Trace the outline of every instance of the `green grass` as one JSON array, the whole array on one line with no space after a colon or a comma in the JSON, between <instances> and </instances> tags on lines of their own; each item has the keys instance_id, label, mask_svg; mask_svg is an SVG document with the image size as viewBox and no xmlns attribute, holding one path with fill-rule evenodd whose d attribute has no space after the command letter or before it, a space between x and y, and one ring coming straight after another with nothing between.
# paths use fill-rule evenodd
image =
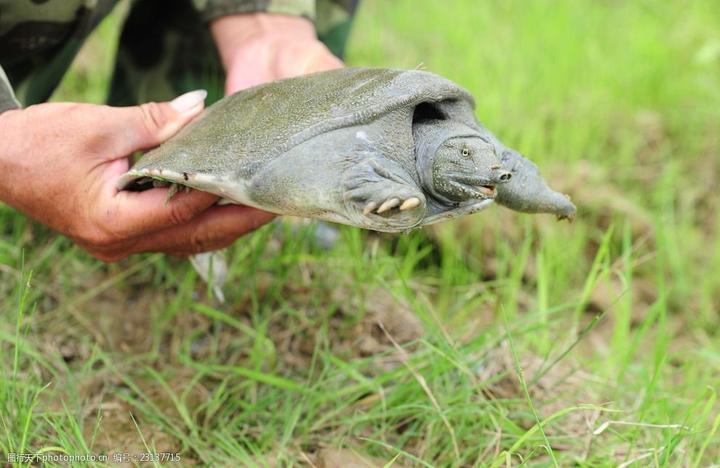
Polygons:
<instances>
[{"instance_id":1,"label":"green grass","mask_svg":"<svg viewBox=\"0 0 720 468\"><path fill-rule=\"evenodd\" d=\"M478 116L500 139L534 159L554 186L571 194L580 208L575 224L558 223L549 217L514 214L500 208L404 236L379 235L343 227L336 248L325 252L314 243L311 229L273 225L237 242L232 251L227 305L218 306L187 263L155 254L106 266L5 206L0 208L0 452L179 452L183 460L207 464L305 465L330 460L327 449L343 449L381 464L420 466L709 466L720 461L720 404L716 403L720 379L720 252L717 183L720 167L720 4L712 1L453 1L367 0L360 10L347 59L349 64L415 68L419 63L460 83L476 95ZM97 45L112 40L117 22L102 25L99 39L69 76L56 98L101 101L111 62Z\"/></svg>"}]
</instances>

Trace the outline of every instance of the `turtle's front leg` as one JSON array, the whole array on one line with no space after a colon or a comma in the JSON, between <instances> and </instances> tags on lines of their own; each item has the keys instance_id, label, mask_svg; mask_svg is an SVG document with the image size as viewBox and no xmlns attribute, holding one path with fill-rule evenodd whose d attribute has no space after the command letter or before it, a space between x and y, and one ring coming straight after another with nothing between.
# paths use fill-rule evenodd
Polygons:
<instances>
[{"instance_id":1,"label":"turtle's front leg","mask_svg":"<svg viewBox=\"0 0 720 468\"><path fill-rule=\"evenodd\" d=\"M414 181L398 164L384 158L371 157L357 163L347 170L344 176L344 188L343 199L350 215L358 219L359 223L371 229L382 231L395 232L409 229L419 224L426 212L426 201L425 197Z\"/></svg>"}]
</instances>

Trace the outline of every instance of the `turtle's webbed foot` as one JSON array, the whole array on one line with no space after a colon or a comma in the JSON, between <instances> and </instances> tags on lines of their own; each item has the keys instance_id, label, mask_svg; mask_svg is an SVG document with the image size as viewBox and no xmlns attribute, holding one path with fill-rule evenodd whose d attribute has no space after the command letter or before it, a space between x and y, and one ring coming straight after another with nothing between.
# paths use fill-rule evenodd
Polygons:
<instances>
[{"instance_id":1,"label":"turtle's webbed foot","mask_svg":"<svg viewBox=\"0 0 720 468\"><path fill-rule=\"evenodd\" d=\"M365 217L374 218L381 217L388 220L395 219L404 225L409 224L414 224L422 218L426 202L424 196L414 183L396 163L369 159L358 164L349 170L346 177L344 198L346 202Z\"/></svg>"}]
</instances>

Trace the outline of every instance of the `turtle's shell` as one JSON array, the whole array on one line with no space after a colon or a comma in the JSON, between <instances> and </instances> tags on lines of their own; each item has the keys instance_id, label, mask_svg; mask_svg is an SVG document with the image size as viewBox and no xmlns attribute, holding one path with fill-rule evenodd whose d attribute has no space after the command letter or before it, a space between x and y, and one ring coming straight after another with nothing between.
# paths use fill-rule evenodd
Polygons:
<instances>
[{"instance_id":1,"label":"turtle's shell","mask_svg":"<svg viewBox=\"0 0 720 468\"><path fill-rule=\"evenodd\" d=\"M449 80L434 74L417 70L346 68L273 82L236 93L221 100L211 106L197 119L160 147L148 153L120 180L119 185L123 188L136 178L163 171L171 177L161 177L177 182L177 174L201 175L204 180L236 178L248 179L260 167L298 144L318 135L338 128L369 123L381 116L399 109L413 109L422 103L441 103L445 116L461 121L469 126L477 126L473 115L474 103L472 96L465 90Z\"/></svg>"}]
</instances>

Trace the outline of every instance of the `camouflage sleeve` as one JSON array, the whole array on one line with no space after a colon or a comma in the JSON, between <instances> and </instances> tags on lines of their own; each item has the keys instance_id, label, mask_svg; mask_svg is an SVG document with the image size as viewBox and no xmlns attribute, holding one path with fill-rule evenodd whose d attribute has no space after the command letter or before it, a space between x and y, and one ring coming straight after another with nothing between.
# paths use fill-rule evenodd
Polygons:
<instances>
[{"instance_id":1,"label":"camouflage sleeve","mask_svg":"<svg viewBox=\"0 0 720 468\"><path fill-rule=\"evenodd\" d=\"M202 17L205 21L209 21L218 17L233 14L263 12L282 14L305 17L314 21L315 17L315 0L193 0L194 5L200 12Z\"/></svg>"},{"instance_id":2,"label":"camouflage sleeve","mask_svg":"<svg viewBox=\"0 0 720 468\"><path fill-rule=\"evenodd\" d=\"M0 113L4 112L8 110L15 109L20 107L20 105L16 98L14 94L13 89L2 67L0 65Z\"/></svg>"}]
</instances>

